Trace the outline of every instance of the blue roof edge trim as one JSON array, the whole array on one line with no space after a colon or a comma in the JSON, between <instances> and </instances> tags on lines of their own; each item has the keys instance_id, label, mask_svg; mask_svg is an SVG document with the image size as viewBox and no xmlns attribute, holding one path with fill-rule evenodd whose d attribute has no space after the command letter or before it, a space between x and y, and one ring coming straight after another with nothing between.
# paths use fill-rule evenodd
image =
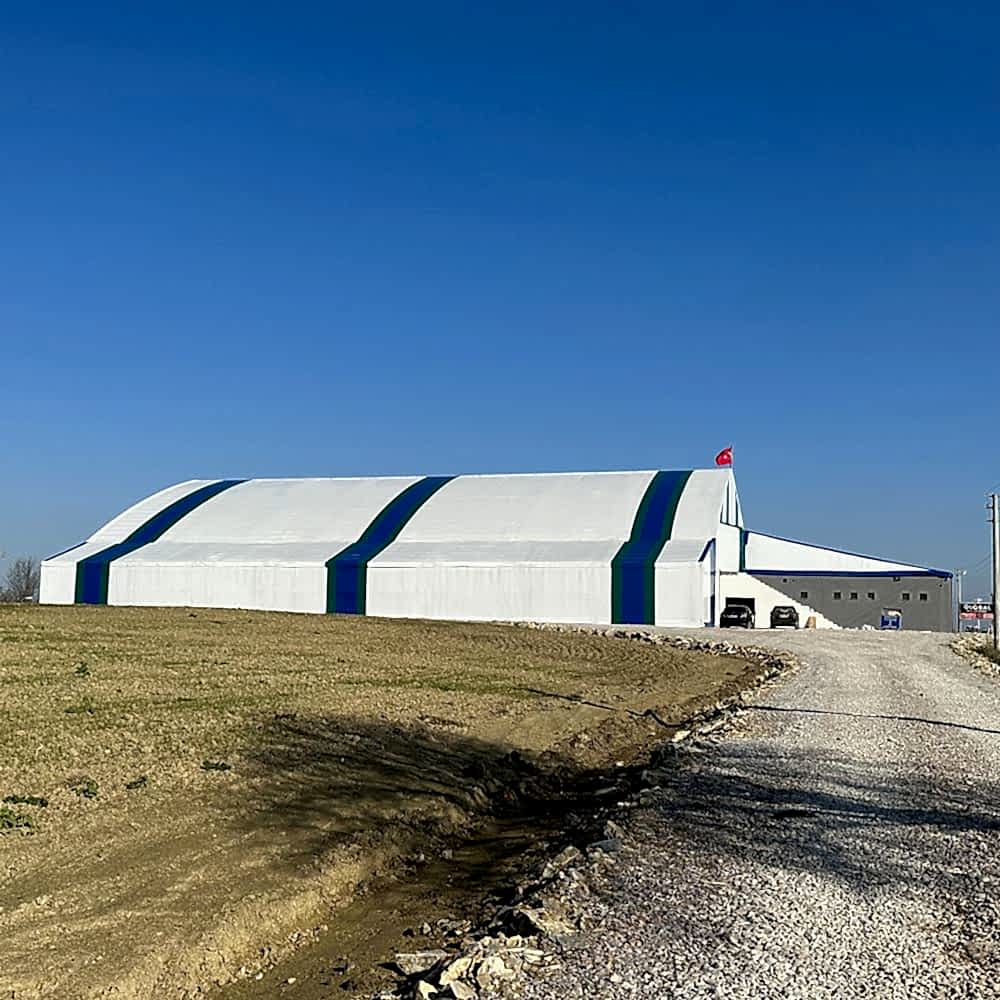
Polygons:
<instances>
[{"instance_id":1,"label":"blue roof edge trim","mask_svg":"<svg viewBox=\"0 0 1000 1000\"><path fill-rule=\"evenodd\" d=\"M43 563L60 557L85 545L87 541L83 541L72 545L54 554L46 557L41 560Z\"/></svg>"},{"instance_id":2,"label":"blue roof edge trim","mask_svg":"<svg viewBox=\"0 0 1000 1000\"><path fill-rule=\"evenodd\" d=\"M760 576L811 577L868 578L887 578L920 577L947 579L953 579L953 574L945 571L930 569L919 570L871 571L852 571L783 570L765 570L748 568L743 571L749 575Z\"/></svg>"},{"instance_id":3,"label":"blue roof edge trim","mask_svg":"<svg viewBox=\"0 0 1000 1000\"><path fill-rule=\"evenodd\" d=\"M869 559L883 563L896 561L877 556L849 551L799 540L748 529L744 529L748 535L759 535L763 537L833 553L859 558ZM953 573L928 567L919 567L921 574L952 577ZM901 575L897 572L893 573L887 572L877 572L875 575ZM900 563L900 565L909 565L918 568L913 564ZM906 575L919 575L914 572ZM860 573L854 574L855 575L867 575ZM769 571L756 571L760 572L771 572Z\"/></svg>"}]
</instances>

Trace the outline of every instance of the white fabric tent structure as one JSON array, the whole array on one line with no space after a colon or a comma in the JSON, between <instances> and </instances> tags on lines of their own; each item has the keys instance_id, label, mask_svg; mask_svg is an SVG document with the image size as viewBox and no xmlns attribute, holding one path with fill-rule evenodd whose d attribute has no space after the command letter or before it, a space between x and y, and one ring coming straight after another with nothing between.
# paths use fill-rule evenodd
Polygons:
<instances>
[{"instance_id":1,"label":"white fabric tent structure","mask_svg":"<svg viewBox=\"0 0 1000 1000\"><path fill-rule=\"evenodd\" d=\"M41 601L48 603L214 607L468 620L518 620L694 626L716 624L726 602L745 604L766 624L773 606L790 604L819 627L850 626L919 589L906 617L918 627L949 627L950 573L747 531L731 468L709 470L318 479L194 480L172 486L132 506L79 545L42 562Z\"/></svg>"},{"instance_id":2,"label":"white fabric tent structure","mask_svg":"<svg viewBox=\"0 0 1000 1000\"><path fill-rule=\"evenodd\" d=\"M744 521L730 469L706 470L382 478L190 481L170 487L134 505L76 547L43 562L41 601L52 603L222 607L455 619L701 625L716 621L720 573L738 572Z\"/></svg>"}]
</instances>

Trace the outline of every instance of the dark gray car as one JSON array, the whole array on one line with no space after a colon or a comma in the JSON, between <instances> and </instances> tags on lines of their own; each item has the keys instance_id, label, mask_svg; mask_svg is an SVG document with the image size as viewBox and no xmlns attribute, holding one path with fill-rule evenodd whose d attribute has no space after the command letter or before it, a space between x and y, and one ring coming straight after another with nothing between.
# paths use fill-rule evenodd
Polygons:
<instances>
[{"instance_id":1,"label":"dark gray car","mask_svg":"<svg viewBox=\"0 0 1000 1000\"><path fill-rule=\"evenodd\" d=\"M753 628L755 619L754 612L748 607L744 605L729 605L722 612L720 616L720 627L724 628L729 627L736 627Z\"/></svg>"},{"instance_id":2,"label":"dark gray car","mask_svg":"<svg viewBox=\"0 0 1000 1000\"><path fill-rule=\"evenodd\" d=\"M799 616L797 610L792 606L775 606L772 610L770 616L770 628L786 627L799 628Z\"/></svg>"}]
</instances>

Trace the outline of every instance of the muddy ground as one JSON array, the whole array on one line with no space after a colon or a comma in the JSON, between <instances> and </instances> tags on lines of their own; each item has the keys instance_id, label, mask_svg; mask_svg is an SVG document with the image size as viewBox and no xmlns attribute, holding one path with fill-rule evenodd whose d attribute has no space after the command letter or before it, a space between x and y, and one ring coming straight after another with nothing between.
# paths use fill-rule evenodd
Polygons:
<instances>
[{"instance_id":1,"label":"muddy ground","mask_svg":"<svg viewBox=\"0 0 1000 1000\"><path fill-rule=\"evenodd\" d=\"M573 812L617 764L640 759L674 725L697 709L753 680L760 667L739 659L592 635L503 626L206 610L0 607L0 800L0 998L183 997L214 991L233 1000L294 990L302 997L361 995L379 981L378 961L398 948L405 926L466 907L561 832Z\"/></svg>"}]
</instances>

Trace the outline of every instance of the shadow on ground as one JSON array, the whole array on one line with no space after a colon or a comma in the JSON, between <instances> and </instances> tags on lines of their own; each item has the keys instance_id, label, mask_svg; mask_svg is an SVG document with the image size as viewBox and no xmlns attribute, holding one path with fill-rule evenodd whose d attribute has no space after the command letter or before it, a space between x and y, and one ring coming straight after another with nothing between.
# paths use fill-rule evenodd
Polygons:
<instances>
[{"instance_id":1,"label":"shadow on ground","mask_svg":"<svg viewBox=\"0 0 1000 1000\"><path fill-rule=\"evenodd\" d=\"M778 750L772 744L722 742L701 753L665 751L656 777L663 789L657 805L672 834L715 856L730 856L780 868L830 874L865 890L889 884L899 889L937 887L956 894L967 892L979 879L976 856L989 857L1000 841L1000 780L951 777L937 769L899 774L897 762L884 764L847 753Z\"/></svg>"},{"instance_id":2,"label":"shadow on ground","mask_svg":"<svg viewBox=\"0 0 1000 1000\"><path fill-rule=\"evenodd\" d=\"M551 753L528 756L506 746L431 727L393 724L369 719L279 715L266 728L257 747L246 752L255 801L250 820L258 828L288 834L288 852L300 856L321 857L341 846L374 844L406 835L460 837L472 835L482 819L539 823L572 810L601 780L602 772L582 769L569 758Z\"/></svg>"}]
</instances>

